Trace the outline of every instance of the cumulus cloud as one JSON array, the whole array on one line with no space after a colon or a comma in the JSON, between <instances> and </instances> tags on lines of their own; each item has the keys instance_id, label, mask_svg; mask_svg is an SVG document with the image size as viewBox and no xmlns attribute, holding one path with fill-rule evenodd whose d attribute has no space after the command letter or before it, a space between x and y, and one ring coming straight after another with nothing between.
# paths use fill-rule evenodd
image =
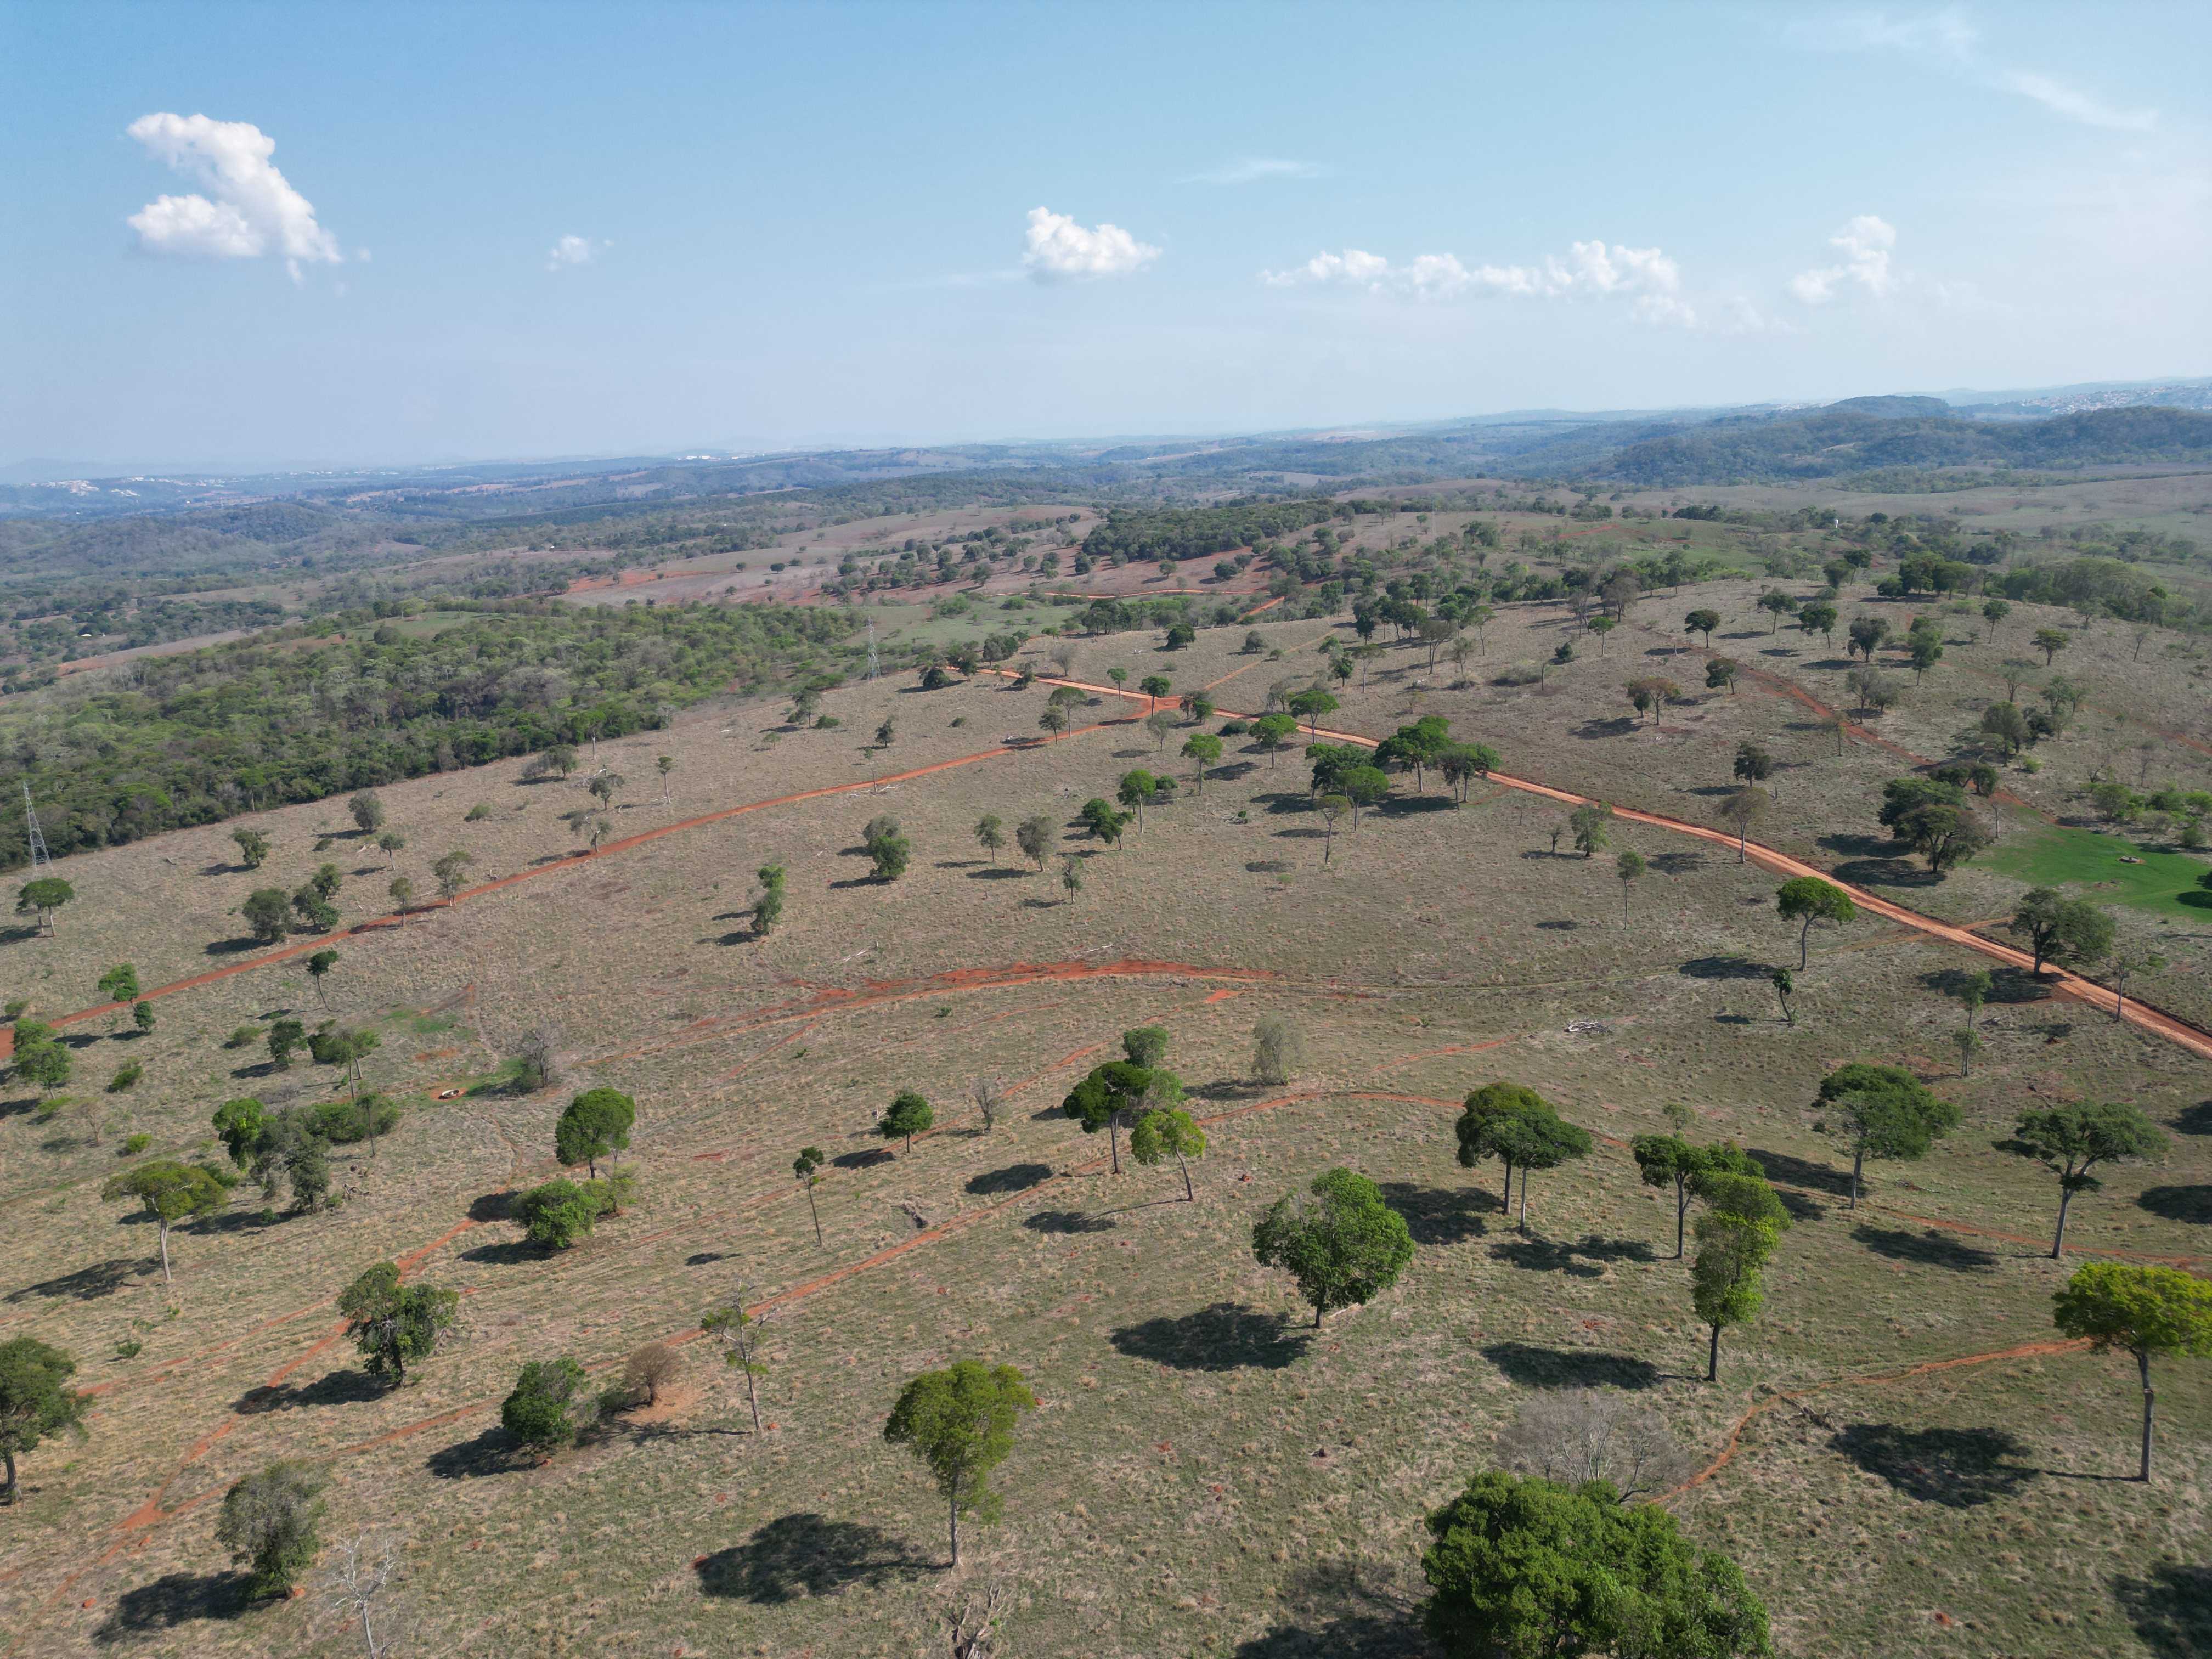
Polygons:
<instances>
[{"instance_id":1,"label":"cumulus cloud","mask_svg":"<svg viewBox=\"0 0 2212 1659\"><path fill-rule=\"evenodd\" d=\"M1540 264L1467 264L1452 253L1426 253L1401 264L1358 248L1321 253L1302 264L1280 271L1262 271L1261 281L1273 287L1321 285L1360 288L1371 292L1425 300L1444 300L1469 295L1537 298L1616 295L1634 298L1633 315L1650 322L1693 325L1695 309L1678 296L1682 281L1677 263L1658 248L1635 248L1594 240L1572 244L1566 257L1553 256Z\"/></svg>"},{"instance_id":2,"label":"cumulus cloud","mask_svg":"<svg viewBox=\"0 0 2212 1659\"><path fill-rule=\"evenodd\" d=\"M573 234L563 234L548 251L545 268L550 273L590 263L601 252L611 246L611 243Z\"/></svg>"},{"instance_id":3,"label":"cumulus cloud","mask_svg":"<svg viewBox=\"0 0 2212 1659\"><path fill-rule=\"evenodd\" d=\"M1806 305L1823 305L1833 299L1843 284L1854 283L1875 298L1886 297L1897 285L1891 257L1898 237L1894 228L1875 215L1857 215L1830 239L1830 245L1844 255L1840 263L1808 269L1790 278L1787 286L1793 295Z\"/></svg>"},{"instance_id":4,"label":"cumulus cloud","mask_svg":"<svg viewBox=\"0 0 2212 1659\"><path fill-rule=\"evenodd\" d=\"M2066 119L2104 129L2135 131L2149 131L2158 121L2155 109L2124 107L2108 103L2054 76L2001 62L1986 49L1981 32L1956 9L1899 15L1875 10L1796 21L1786 33L1799 44L1821 50L1851 52L1892 51L1983 86L2027 98Z\"/></svg>"},{"instance_id":5,"label":"cumulus cloud","mask_svg":"<svg viewBox=\"0 0 2212 1659\"><path fill-rule=\"evenodd\" d=\"M1238 185L1279 179L1311 179L1328 176L1333 170L1316 163L1281 158L1248 157L1231 161L1219 167L1187 176L1182 182L1221 185Z\"/></svg>"},{"instance_id":6,"label":"cumulus cloud","mask_svg":"<svg viewBox=\"0 0 2212 1659\"><path fill-rule=\"evenodd\" d=\"M216 258L249 258L274 254L283 258L295 281L302 262L339 263L343 258L335 237L318 224L313 208L270 161L276 142L251 123L216 121L206 116L155 112L135 120L126 131L150 155L199 185L206 194L162 195L127 219L144 249L155 253Z\"/></svg>"},{"instance_id":7,"label":"cumulus cloud","mask_svg":"<svg viewBox=\"0 0 2212 1659\"><path fill-rule=\"evenodd\" d=\"M1126 230L1107 222L1086 228L1070 217L1041 206L1029 210L1024 266L1034 281L1047 283L1127 275L1141 270L1159 258L1162 249L1139 241Z\"/></svg>"}]
</instances>

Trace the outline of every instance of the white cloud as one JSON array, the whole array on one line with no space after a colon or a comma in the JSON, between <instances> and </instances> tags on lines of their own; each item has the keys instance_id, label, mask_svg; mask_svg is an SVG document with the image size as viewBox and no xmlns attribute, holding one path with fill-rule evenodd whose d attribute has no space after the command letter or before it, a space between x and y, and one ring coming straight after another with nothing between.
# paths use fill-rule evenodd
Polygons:
<instances>
[{"instance_id":1,"label":"white cloud","mask_svg":"<svg viewBox=\"0 0 2212 1659\"><path fill-rule=\"evenodd\" d=\"M2100 128L2133 131L2149 131L2158 120L2155 109L2116 107L2051 76L1995 61L1984 47L1982 33L1958 9L1896 15L1883 12L1854 13L1794 22L1785 32L1801 45L1829 51L1889 51L1916 58L1984 87L2030 99L2064 118Z\"/></svg>"},{"instance_id":2,"label":"white cloud","mask_svg":"<svg viewBox=\"0 0 2212 1659\"><path fill-rule=\"evenodd\" d=\"M216 121L200 113L189 117L158 112L142 117L125 131L153 156L201 185L208 193L160 197L127 219L144 249L155 253L216 258L244 258L277 253L297 281L301 261L337 264L343 258L335 237L318 225L313 207L270 162L276 143L252 123Z\"/></svg>"},{"instance_id":3,"label":"white cloud","mask_svg":"<svg viewBox=\"0 0 2212 1659\"><path fill-rule=\"evenodd\" d=\"M1806 270L1790 278L1787 285L1792 295L1805 305L1822 305L1832 299L1842 284L1853 282L1875 298L1885 297L1895 289L1897 279L1892 267L1892 253L1898 236L1894 228L1875 215L1858 215L1828 240L1844 256L1842 263Z\"/></svg>"},{"instance_id":4,"label":"white cloud","mask_svg":"<svg viewBox=\"0 0 2212 1659\"><path fill-rule=\"evenodd\" d=\"M1261 273L1262 281L1271 286L1324 285L1362 288L1374 293L1439 301L1467 295L1547 298L1582 295L1634 297L1633 314L1644 320L1693 326L1694 309L1677 297L1681 278L1677 263L1658 248L1634 248L1594 240L1574 243L1566 257L1552 256L1540 265L1478 264L1470 268L1452 253L1425 253L1401 265L1360 249L1321 253L1297 267Z\"/></svg>"},{"instance_id":5,"label":"white cloud","mask_svg":"<svg viewBox=\"0 0 2212 1659\"><path fill-rule=\"evenodd\" d=\"M1087 228L1069 217L1040 206L1029 211L1024 266L1035 281L1044 283L1132 274L1159 258L1162 249L1139 241L1127 231L1108 222Z\"/></svg>"},{"instance_id":6,"label":"white cloud","mask_svg":"<svg viewBox=\"0 0 2212 1659\"><path fill-rule=\"evenodd\" d=\"M1311 179L1329 176L1334 170L1316 163L1281 158L1245 157L1216 168L1187 176L1180 183L1238 185L1279 179Z\"/></svg>"},{"instance_id":7,"label":"white cloud","mask_svg":"<svg viewBox=\"0 0 2212 1659\"><path fill-rule=\"evenodd\" d=\"M611 247L613 244L573 234L564 234L547 251L545 268L550 273L590 263L600 253Z\"/></svg>"}]
</instances>

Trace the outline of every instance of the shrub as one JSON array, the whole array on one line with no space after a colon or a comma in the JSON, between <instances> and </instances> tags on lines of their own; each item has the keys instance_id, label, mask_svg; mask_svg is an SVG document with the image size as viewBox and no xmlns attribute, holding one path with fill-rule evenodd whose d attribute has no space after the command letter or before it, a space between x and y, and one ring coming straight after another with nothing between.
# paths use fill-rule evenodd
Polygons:
<instances>
[{"instance_id":1,"label":"shrub","mask_svg":"<svg viewBox=\"0 0 2212 1659\"><path fill-rule=\"evenodd\" d=\"M501 1404L501 1425L526 1449L546 1456L574 1443L579 1429L580 1398L586 1377L580 1364L564 1356L550 1361L532 1361L521 1367L515 1387Z\"/></svg>"},{"instance_id":2,"label":"shrub","mask_svg":"<svg viewBox=\"0 0 2212 1659\"><path fill-rule=\"evenodd\" d=\"M371 1094L353 1100L328 1102L314 1108L308 1123L311 1133L334 1145L351 1144L385 1134L396 1126L401 1117L401 1108L384 1096Z\"/></svg>"},{"instance_id":3,"label":"shrub","mask_svg":"<svg viewBox=\"0 0 2212 1659\"><path fill-rule=\"evenodd\" d=\"M152 1145L153 1138L150 1133L141 1132L133 1133L124 1139L118 1155L126 1158L136 1157L145 1152Z\"/></svg>"},{"instance_id":4,"label":"shrub","mask_svg":"<svg viewBox=\"0 0 2212 1659\"><path fill-rule=\"evenodd\" d=\"M143 1066L136 1060L125 1063L118 1067L106 1086L106 1092L114 1093L125 1092L135 1087L143 1076Z\"/></svg>"}]
</instances>

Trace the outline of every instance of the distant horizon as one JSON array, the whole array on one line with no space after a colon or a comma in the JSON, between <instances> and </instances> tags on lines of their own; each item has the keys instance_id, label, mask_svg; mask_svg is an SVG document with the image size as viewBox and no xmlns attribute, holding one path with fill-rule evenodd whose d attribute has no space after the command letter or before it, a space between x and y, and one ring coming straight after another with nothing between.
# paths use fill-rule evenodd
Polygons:
<instances>
[{"instance_id":1,"label":"distant horizon","mask_svg":"<svg viewBox=\"0 0 2212 1659\"><path fill-rule=\"evenodd\" d=\"M1520 417L1613 421L1743 410L1817 408L1859 398L1929 397L1961 406L2109 390L2212 386L2212 374L2170 374L1993 388L1954 387L1941 390L1843 393L1834 397L1614 407L1555 404L1472 410L1423 417L1386 416L1284 427L1168 427L1149 431L1101 432L1067 436L1006 435L957 437L890 434L801 434L781 443L628 446L562 453L485 453L349 461L266 459L223 465L167 459L152 462L78 462L34 454L0 463L0 483L30 484L177 475L215 478L402 472L489 466L544 466L599 465L634 459L666 465L695 459L703 464L787 455L869 452L890 448L1060 447L1181 441L1209 442L1231 438L1289 438L1332 433L1418 429ZM51 473L31 477L26 469L49 469Z\"/></svg>"}]
</instances>

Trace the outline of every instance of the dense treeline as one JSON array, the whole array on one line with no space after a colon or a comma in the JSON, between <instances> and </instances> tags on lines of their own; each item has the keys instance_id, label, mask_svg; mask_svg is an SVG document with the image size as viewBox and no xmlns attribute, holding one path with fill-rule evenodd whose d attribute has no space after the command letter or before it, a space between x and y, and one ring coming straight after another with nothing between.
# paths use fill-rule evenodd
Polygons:
<instances>
[{"instance_id":1,"label":"dense treeline","mask_svg":"<svg viewBox=\"0 0 2212 1659\"><path fill-rule=\"evenodd\" d=\"M1112 511L1086 534L1082 548L1091 558L1149 562L1164 559L1186 560L1213 556L1297 532L1340 515L1346 509L1333 500L1309 498L1262 501L1243 501L1211 507Z\"/></svg>"},{"instance_id":2,"label":"dense treeline","mask_svg":"<svg viewBox=\"0 0 2212 1659\"><path fill-rule=\"evenodd\" d=\"M131 665L127 676L55 691L52 702L0 714L0 796L19 799L19 779L29 781L49 847L57 856L264 809L661 725L672 710L726 688L745 690L824 670L854 627L846 611L763 606L638 608L586 612L550 606L480 612L428 638L364 615L344 618L349 631L319 628ZM25 861L25 829L17 813L0 823L0 866Z\"/></svg>"}]
</instances>

